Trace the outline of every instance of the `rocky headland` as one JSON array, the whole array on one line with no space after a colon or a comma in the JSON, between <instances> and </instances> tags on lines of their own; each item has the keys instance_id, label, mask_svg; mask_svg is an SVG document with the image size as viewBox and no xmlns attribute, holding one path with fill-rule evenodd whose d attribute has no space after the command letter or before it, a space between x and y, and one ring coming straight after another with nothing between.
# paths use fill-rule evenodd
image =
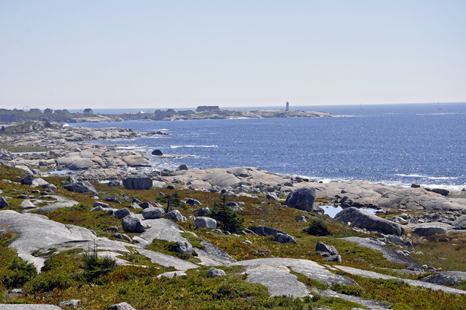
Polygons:
<instances>
[{"instance_id":1,"label":"rocky headland","mask_svg":"<svg viewBox=\"0 0 466 310\"><path fill-rule=\"evenodd\" d=\"M161 272L145 281L146 285L165 277L194 277L190 271L209 266L207 278L236 277L234 270L241 270L243 281L264 285L269 297L282 296L311 305L319 300L334 300L324 304L328 309L336 299L352 302L341 309L356 309L357 305L375 309L388 309L396 304L388 298L367 298L369 287L362 284L373 279L397 286L400 291L408 288L421 296L426 289L431 294L438 291L460 304L466 304L465 291L461 289L466 277L465 273L454 269L447 271L437 266L419 264L425 254L414 249L427 242L443 246L450 244L462 252L463 236L466 226L466 191L449 191L433 188L423 188L417 184L404 188L358 181L324 183L294 175L281 175L251 167L191 169L185 164L173 169L159 169L150 158L165 156L160 152L143 153L122 149L117 145L100 145L91 141L131 139L144 134L122 128L108 128L98 129L58 127L26 131L19 134L0 134L0 143L4 146L43 147L44 151L35 155L12 153L5 149L0 152L2 166L21 169L21 176L3 178L0 185L0 236L16 236L6 243L16 250L19 257L32 264L45 277L49 271L51 257L69 251L83 251L91 249L101 257L111 257L120 267L129 266L138 257L145 257L147 264L156 263ZM221 223L208 216L214 197L224 197L232 211L248 218L250 225L237 231L219 229ZM344 231L339 239L329 236L316 240L302 235L302 227L320 218L334 229ZM125 297L120 287L121 298L113 299L113 309L134 309L129 305L116 304L122 300L141 305L140 299ZM322 215L323 211L318 205L335 205L343 208L334 220ZM26 292L9 290L7 298L34 296L27 283ZM65 296L72 296L63 289L59 296L43 301L60 300L54 304L66 308ZM169 242L176 255L154 248L161 242ZM66 169L71 171L57 181L48 171ZM377 215L364 211L368 208L380 210ZM76 295L78 304L82 302L97 306ZM177 192L190 196L177 201ZM373 259L375 253L380 253L379 261ZM0 304L0 308L11 309L8 305ZM147 135L159 135L165 133L155 132ZM173 200L163 200L167 194Z\"/></svg>"}]
</instances>

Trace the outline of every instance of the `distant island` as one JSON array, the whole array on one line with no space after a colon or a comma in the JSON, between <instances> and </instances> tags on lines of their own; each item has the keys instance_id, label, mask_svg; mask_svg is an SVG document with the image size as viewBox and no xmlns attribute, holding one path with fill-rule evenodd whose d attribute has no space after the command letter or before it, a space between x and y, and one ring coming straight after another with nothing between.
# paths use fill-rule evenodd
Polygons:
<instances>
[{"instance_id":1,"label":"distant island","mask_svg":"<svg viewBox=\"0 0 466 310\"><path fill-rule=\"evenodd\" d=\"M59 110L46 109L42 112L40 109L34 108L27 111L15 109L11 110L5 109L0 109L0 123L10 123L26 121L51 121L61 123L101 122L121 122L129 120L163 120L167 121L184 120L221 119L277 118L318 117L337 117L341 115L322 112L308 111L290 110L288 102L285 110L269 110L265 109L251 110L232 110L220 109L219 106L200 106L195 110L186 110L176 111L173 109L161 110L157 110L153 113L146 113L142 111L137 113L109 114L95 114L91 108L86 108L83 113L70 113L67 109Z\"/></svg>"}]
</instances>

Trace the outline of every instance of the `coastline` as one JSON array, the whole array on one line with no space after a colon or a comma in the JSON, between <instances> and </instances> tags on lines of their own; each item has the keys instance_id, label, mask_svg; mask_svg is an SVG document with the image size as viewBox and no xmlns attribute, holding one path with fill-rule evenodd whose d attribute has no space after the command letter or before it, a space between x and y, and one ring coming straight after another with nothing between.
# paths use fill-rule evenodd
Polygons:
<instances>
[{"instance_id":1,"label":"coastline","mask_svg":"<svg viewBox=\"0 0 466 310\"><path fill-rule=\"evenodd\" d=\"M54 128L44 128L38 132L32 131L15 135L0 135L1 144L32 147L45 146L46 153L32 155L25 153L20 155L2 151L0 163L30 170L33 174L44 175L41 171L50 171L62 169L74 171L78 179L99 182L114 180L121 182L124 178L136 175L149 176L157 186L164 187L170 184L185 189L221 192L229 192L233 195L249 195L253 194L270 195L278 200L283 200L290 192L301 187L310 186L317 189L317 198L340 203L343 198L348 206L367 207L381 209L391 208L417 210L460 210L466 207L466 191L450 191L437 188L423 188L418 184L413 184L410 188L356 180L325 183L296 175L279 174L251 167L192 169L183 164L176 169L158 169L151 162L147 153L131 149L123 149L118 145L102 145L93 142L120 139L132 139L136 137L167 134L162 132L141 133L130 129L113 127L96 129L80 127L58 127ZM151 155L160 158L164 156Z\"/></svg>"}]
</instances>

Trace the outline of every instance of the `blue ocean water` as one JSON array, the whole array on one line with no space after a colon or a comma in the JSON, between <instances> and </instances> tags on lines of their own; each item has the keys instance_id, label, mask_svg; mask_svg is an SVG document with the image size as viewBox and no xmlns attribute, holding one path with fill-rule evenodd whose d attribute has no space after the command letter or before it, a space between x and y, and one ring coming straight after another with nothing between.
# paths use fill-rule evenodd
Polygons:
<instances>
[{"instance_id":1,"label":"blue ocean water","mask_svg":"<svg viewBox=\"0 0 466 310\"><path fill-rule=\"evenodd\" d=\"M409 185L414 181L426 186L435 186L452 189L463 189L466 185L466 103L428 104L299 107L295 109L319 111L345 115L345 117L328 118L254 119L181 121L132 121L121 123L81 123L72 125L96 128L113 126L125 127L144 132L160 130L167 132L167 136L139 138L131 140L102 142L106 144L118 144L150 153L153 149L160 149L164 154L176 156L172 158L150 158L161 167L175 167L186 162L191 168L251 166L277 173L301 175L324 181L337 180L361 180L391 184Z\"/></svg>"}]
</instances>

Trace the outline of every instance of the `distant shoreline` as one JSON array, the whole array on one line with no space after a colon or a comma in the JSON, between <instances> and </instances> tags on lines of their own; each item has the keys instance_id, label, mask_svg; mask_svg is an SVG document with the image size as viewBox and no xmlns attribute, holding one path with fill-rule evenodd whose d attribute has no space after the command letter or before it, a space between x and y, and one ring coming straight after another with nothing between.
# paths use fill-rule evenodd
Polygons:
<instances>
[{"instance_id":1,"label":"distant shoreline","mask_svg":"<svg viewBox=\"0 0 466 310\"><path fill-rule=\"evenodd\" d=\"M146 113L142 111L138 113L110 114L95 114L91 111L85 114L79 113L69 113L68 110L59 110L51 111L51 109L45 113L38 109L32 109L27 112L20 110L10 110L2 109L0 112L0 124L8 124L27 121L44 121L62 123L86 123L121 122L133 120L162 121L191 120L220 119L243 119L266 118L281 118L342 117L342 115L322 112L290 110L291 111L262 109L254 110L229 110L219 109L211 111L201 111L196 112L192 110L176 111L172 108L165 111L157 110L153 113Z\"/></svg>"}]
</instances>

